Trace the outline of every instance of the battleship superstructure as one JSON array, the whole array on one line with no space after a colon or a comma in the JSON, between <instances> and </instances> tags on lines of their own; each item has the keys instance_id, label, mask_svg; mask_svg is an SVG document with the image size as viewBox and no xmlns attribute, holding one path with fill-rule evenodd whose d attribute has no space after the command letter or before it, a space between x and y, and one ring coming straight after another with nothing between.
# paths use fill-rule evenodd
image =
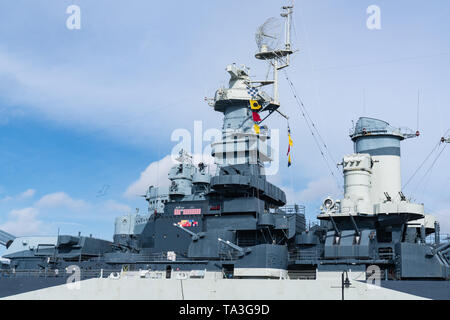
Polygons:
<instances>
[{"instance_id":1,"label":"battleship superstructure","mask_svg":"<svg viewBox=\"0 0 450 320\"><path fill-rule=\"evenodd\" d=\"M350 135L354 145L354 154L343 157L344 195L342 199L325 198L319 218L320 224L307 227L303 206L286 204L285 192L265 179L264 165L272 159L269 129L251 116L255 113L270 115L275 112L280 114L278 96L278 70L289 66L289 56L292 52L289 39L289 30L292 7L286 6L282 15L286 20L286 43L283 49L270 48L261 38L257 58L271 61L274 73L273 80L255 81L250 78L247 68L231 64L226 69L230 76L229 87L218 89L210 105L223 115L222 141L212 144L212 154L218 166L218 173L212 176L204 163L194 164L190 155L182 151L168 174L169 188L150 186L146 195L149 211L147 215L129 214L116 218L113 242L89 237L61 235L54 237L17 237L0 230L0 243L7 248L1 270L0 295L21 298L88 298L124 298L173 299L184 298L188 290L190 299L246 299L250 298L281 299L311 298L319 299L340 298L340 293L332 289L337 283L351 298L427 298L450 299L450 244L439 239L439 224L432 216L425 214L423 205L413 203L406 198L401 189L400 142L415 135L393 127L384 121L360 117ZM74 270L78 270L79 278L84 284L79 291L67 290L65 283ZM377 280L381 290L364 289L367 280ZM260 88L266 85L273 85L273 97ZM434 244L426 243L427 235L436 234ZM182 288L173 286L174 280L180 281ZM245 289L250 287L254 289L250 297ZM146 281L155 281L153 286L146 285Z\"/></svg>"}]
</instances>

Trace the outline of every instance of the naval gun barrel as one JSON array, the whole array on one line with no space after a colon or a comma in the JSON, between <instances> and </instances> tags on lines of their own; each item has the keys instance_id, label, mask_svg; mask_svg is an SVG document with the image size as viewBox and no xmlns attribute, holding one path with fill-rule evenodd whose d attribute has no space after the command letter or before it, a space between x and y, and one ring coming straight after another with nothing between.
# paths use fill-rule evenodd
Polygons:
<instances>
[{"instance_id":1,"label":"naval gun barrel","mask_svg":"<svg viewBox=\"0 0 450 320\"><path fill-rule=\"evenodd\" d=\"M359 237L361 234L359 229L353 216L350 213L350 219L355 230L357 236Z\"/></svg>"},{"instance_id":2,"label":"naval gun barrel","mask_svg":"<svg viewBox=\"0 0 450 320\"><path fill-rule=\"evenodd\" d=\"M8 248L16 237L2 230L0 230L0 245L2 245Z\"/></svg>"},{"instance_id":3,"label":"naval gun barrel","mask_svg":"<svg viewBox=\"0 0 450 320\"><path fill-rule=\"evenodd\" d=\"M252 250L248 248L243 248L227 240L224 240L220 238L218 238L218 241L223 243L234 249L238 251L240 256L242 256L246 253L248 253Z\"/></svg>"},{"instance_id":4,"label":"naval gun barrel","mask_svg":"<svg viewBox=\"0 0 450 320\"><path fill-rule=\"evenodd\" d=\"M193 241L195 241L204 236L204 233L201 232L197 234L187 229L182 226L175 223L173 223L173 227L174 226L182 230L190 235L191 235Z\"/></svg>"},{"instance_id":5,"label":"naval gun barrel","mask_svg":"<svg viewBox=\"0 0 450 320\"><path fill-rule=\"evenodd\" d=\"M443 251L450 248L450 242L449 242L447 243L446 243L440 246L435 249L435 252L440 252L440 251L444 252Z\"/></svg>"},{"instance_id":6,"label":"naval gun barrel","mask_svg":"<svg viewBox=\"0 0 450 320\"><path fill-rule=\"evenodd\" d=\"M443 255L444 255L448 253L449 251L450 253L450 247L448 247L440 253Z\"/></svg>"},{"instance_id":7,"label":"naval gun barrel","mask_svg":"<svg viewBox=\"0 0 450 320\"><path fill-rule=\"evenodd\" d=\"M341 233L337 226L337 225L334 220L331 214L330 213L329 217L332 224L334 230L336 234L336 235L340 237Z\"/></svg>"}]
</instances>

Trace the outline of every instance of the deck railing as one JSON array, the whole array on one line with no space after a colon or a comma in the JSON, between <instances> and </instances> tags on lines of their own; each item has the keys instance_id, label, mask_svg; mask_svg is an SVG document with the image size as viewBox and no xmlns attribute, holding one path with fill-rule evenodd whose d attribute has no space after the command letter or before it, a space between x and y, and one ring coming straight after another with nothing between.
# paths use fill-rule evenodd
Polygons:
<instances>
[{"instance_id":1,"label":"deck railing","mask_svg":"<svg viewBox=\"0 0 450 320\"><path fill-rule=\"evenodd\" d=\"M450 242L450 234L445 233L441 233L439 236L440 243L442 244ZM434 234L430 234L430 235L426 237L426 243L429 244L435 244L435 236Z\"/></svg>"},{"instance_id":2,"label":"deck railing","mask_svg":"<svg viewBox=\"0 0 450 320\"><path fill-rule=\"evenodd\" d=\"M288 214L301 214L305 215L305 213L306 209L304 205L299 205L296 204L292 205L287 205L283 207L281 207L278 209Z\"/></svg>"},{"instance_id":3,"label":"deck railing","mask_svg":"<svg viewBox=\"0 0 450 320\"><path fill-rule=\"evenodd\" d=\"M313 248L315 249L305 249L290 251L288 254L288 260L290 261L294 261L299 260L297 261L315 260L322 256L323 250L318 248Z\"/></svg>"},{"instance_id":4,"label":"deck railing","mask_svg":"<svg viewBox=\"0 0 450 320\"><path fill-rule=\"evenodd\" d=\"M66 278L74 273L74 271L62 269L50 269L46 270L34 269L25 269L19 270L10 269L6 270L0 270L0 277L28 277L51 278ZM112 274L110 273L120 274L120 271L116 270L98 269L94 269L92 270L80 270L80 279L99 278L106 278Z\"/></svg>"}]
</instances>

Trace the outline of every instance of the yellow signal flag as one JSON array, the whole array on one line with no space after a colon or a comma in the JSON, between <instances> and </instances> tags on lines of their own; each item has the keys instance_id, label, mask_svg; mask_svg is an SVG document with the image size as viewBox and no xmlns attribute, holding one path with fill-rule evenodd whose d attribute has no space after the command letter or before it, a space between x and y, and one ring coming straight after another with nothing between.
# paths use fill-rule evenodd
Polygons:
<instances>
[{"instance_id":1,"label":"yellow signal flag","mask_svg":"<svg viewBox=\"0 0 450 320\"><path fill-rule=\"evenodd\" d=\"M257 100L250 100L250 105L252 110L257 110L261 109L261 106Z\"/></svg>"},{"instance_id":2,"label":"yellow signal flag","mask_svg":"<svg viewBox=\"0 0 450 320\"><path fill-rule=\"evenodd\" d=\"M293 146L293 142L291 138L290 134L288 134L289 142L289 146Z\"/></svg>"},{"instance_id":3,"label":"yellow signal flag","mask_svg":"<svg viewBox=\"0 0 450 320\"><path fill-rule=\"evenodd\" d=\"M256 124L254 124L254 130L256 134L260 134L260 127Z\"/></svg>"},{"instance_id":4,"label":"yellow signal flag","mask_svg":"<svg viewBox=\"0 0 450 320\"><path fill-rule=\"evenodd\" d=\"M291 156L289 153L288 162L288 167L292 166L291 165Z\"/></svg>"}]
</instances>

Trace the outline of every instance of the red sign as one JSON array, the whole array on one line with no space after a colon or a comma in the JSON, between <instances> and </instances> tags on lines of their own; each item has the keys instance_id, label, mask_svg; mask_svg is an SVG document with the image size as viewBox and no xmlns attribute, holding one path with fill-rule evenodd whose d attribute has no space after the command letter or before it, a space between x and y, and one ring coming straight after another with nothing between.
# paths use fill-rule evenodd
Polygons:
<instances>
[{"instance_id":1,"label":"red sign","mask_svg":"<svg viewBox=\"0 0 450 320\"><path fill-rule=\"evenodd\" d=\"M201 210L200 208L188 209L181 208L177 208L175 209L174 210L174 215L199 215L201 214Z\"/></svg>"}]
</instances>

